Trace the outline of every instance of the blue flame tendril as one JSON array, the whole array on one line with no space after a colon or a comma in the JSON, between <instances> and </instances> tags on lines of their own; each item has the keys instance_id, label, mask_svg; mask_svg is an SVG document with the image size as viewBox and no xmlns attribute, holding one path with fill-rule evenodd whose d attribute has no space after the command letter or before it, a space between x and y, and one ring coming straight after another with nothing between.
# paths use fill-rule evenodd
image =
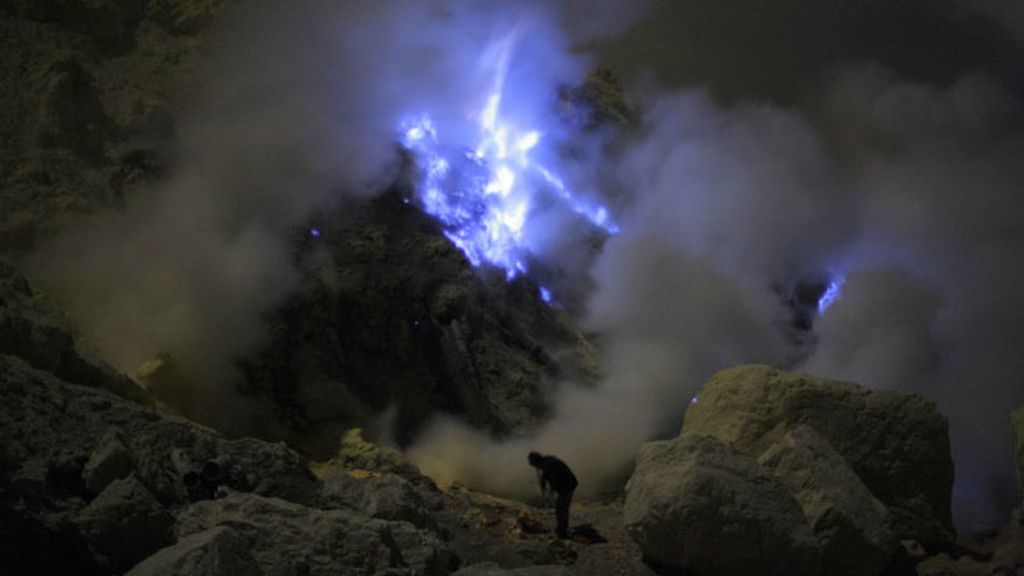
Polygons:
<instances>
[{"instance_id":1,"label":"blue flame tendril","mask_svg":"<svg viewBox=\"0 0 1024 576\"><path fill-rule=\"evenodd\" d=\"M544 134L538 129L521 127L501 117L504 84L511 42L505 38L495 71L491 90L482 109L474 118L478 133L477 141L462 149L452 150L439 144L439 128L429 113L406 117L399 125L399 141L415 162L417 180L414 187L415 201L423 210L441 222L446 237L463 252L473 267L485 263L501 268L509 280L527 271L530 252L528 225L535 198L540 193L556 199L573 212L610 235L620 231L605 206L591 204L577 197L558 175L530 155L543 142ZM550 303L552 293L543 287L540 295Z\"/></svg>"}]
</instances>

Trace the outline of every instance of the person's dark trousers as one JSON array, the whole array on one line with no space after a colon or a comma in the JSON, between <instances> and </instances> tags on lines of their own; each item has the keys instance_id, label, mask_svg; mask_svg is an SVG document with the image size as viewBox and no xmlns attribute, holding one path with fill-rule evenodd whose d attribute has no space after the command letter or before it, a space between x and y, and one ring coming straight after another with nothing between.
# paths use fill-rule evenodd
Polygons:
<instances>
[{"instance_id":1,"label":"person's dark trousers","mask_svg":"<svg viewBox=\"0 0 1024 576\"><path fill-rule=\"evenodd\" d=\"M569 510L574 491L570 490L565 492L558 492L556 502L556 516L557 524L556 533L559 538L566 538L569 519Z\"/></svg>"}]
</instances>

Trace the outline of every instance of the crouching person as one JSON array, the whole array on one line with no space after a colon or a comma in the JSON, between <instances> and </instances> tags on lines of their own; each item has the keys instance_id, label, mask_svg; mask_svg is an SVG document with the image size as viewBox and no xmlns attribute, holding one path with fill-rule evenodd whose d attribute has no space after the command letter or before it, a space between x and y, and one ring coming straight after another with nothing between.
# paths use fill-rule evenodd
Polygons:
<instances>
[{"instance_id":1,"label":"crouching person","mask_svg":"<svg viewBox=\"0 0 1024 576\"><path fill-rule=\"evenodd\" d=\"M529 465L536 468L542 492L546 494L549 489L556 493L556 517L557 521L556 532L559 539L567 536L570 506L574 491L578 484L577 479L567 464L557 457L550 455L543 455L536 452L530 452L528 456Z\"/></svg>"}]
</instances>

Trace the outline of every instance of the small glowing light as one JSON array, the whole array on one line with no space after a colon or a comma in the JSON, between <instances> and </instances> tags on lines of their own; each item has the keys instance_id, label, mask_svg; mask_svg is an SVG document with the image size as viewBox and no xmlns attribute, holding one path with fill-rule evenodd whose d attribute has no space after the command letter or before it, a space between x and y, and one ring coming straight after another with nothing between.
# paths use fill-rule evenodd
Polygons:
<instances>
[{"instance_id":1,"label":"small glowing light","mask_svg":"<svg viewBox=\"0 0 1024 576\"><path fill-rule=\"evenodd\" d=\"M547 288L543 287L539 287L540 296L543 301L550 304L552 301L552 294Z\"/></svg>"},{"instance_id":2,"label":"small glowing light","mask_svg":"<svg viewBox=\"0 0 1024 576\"><path fill-rule=\"evenodd\" d=\"M321 232L316 228L311 228L309 232L310 236L315 238L319 238L321 236Z\"/></svg>"},{"instance_id":3,"label":"small glowing light","mask_svg":"<svg viewBox=\"0 0 1024 576\"><path fill-rule=\"evenodd\" d=\"M501 98L500 92L495 92L490 95L486 104L480 116L480 121L481 127L485 130L490 131L494 130L497 118L498 110Z\"/></svg>"},{"instance_id":4,"label":"small glowing light","mask_svg":"<svg viewBox=\"0 0 1024 576\"><path fill-rule=\"evenodd\" d=\"M699 396L693 396L690 401L690 404L693 405L697 404L699 401Z\"/></svg>"},{"instance_id":5,"label":"small glowing light","mask_svg":"<svg viewBox=\"0 0 1024 576\"><path fill-rule=\"evenodd\" d=\"M538 144L540 140L540 133L536 131L531 131L518 139L516 143L516 148L520 153L524 154L528 152Z\"/></svg>"},{"instance_id":6,"label":"small glowing light","mask_svg":"<svg viewBox=\"0 0 1024 576\"><path fill-rule=\"evenodd\" d=\"M844 276L834 276L830 281L825 291L819 299L817 307L819 314L823 314L833 303L838 300L841 294L841 289L845 282Z\"/></svg>"},{"instance_id":7,"label":"small glowing light","mask_svg":"<svg viewBox=\"0 0 1024 576\"><path fill-rule=\"evenodd\" d=\"M488 194L498 194L502 196L507 196L512 189L515 182L515 174L506 166L502 166L498 168L494 177L487 185L484 190Z\"/></svg>"}]
</instances>

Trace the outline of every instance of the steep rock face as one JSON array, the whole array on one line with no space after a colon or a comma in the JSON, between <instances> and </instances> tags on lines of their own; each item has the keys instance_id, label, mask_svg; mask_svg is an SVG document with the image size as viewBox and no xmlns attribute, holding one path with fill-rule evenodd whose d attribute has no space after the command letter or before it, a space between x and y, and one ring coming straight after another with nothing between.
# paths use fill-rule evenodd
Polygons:
<instances>
[{"instance_id":1,"label":"steep rock face","mask_svg":"<svg viewBox=\"0 0 1024 576\"><path fill-rule=\"evenodd\" d=\"M797 502L782 483L751 458L736 451L713 437L688 434L673 440L649 443L641 447L635 471L628 484L623 518L627 530L643 551L645 560L657 565L664 565L701 575L742 575L754 573L794 576L820 574L820 549Z\"/></svg>"},{"instance_id":2,"label":"steep rock face","mask_svg":"<svg viewBox=\"0 0 1024 576\"><path fill-rule=\"evenodd\" d=\"M888 508L893 531L898 538L915 539L925 543L944 544L954 539L950 507L953 477L947 422L932 403L919 396L885 391L872 391L847 383L822 380L799 374L787 373L765 366L742 366L719 372L704 385L696 402L689 407L684 418L683 433L711 435L733 446L742 453L757 457L796 426L808 426L835 448L872 494Z\"/></svg>"},{"instance_id":3,"label":"steep rock face","mask_svg":"<svg viewBox=\"0 0 1024 576\"><path fill-rule=\"evenodd\" d=\"M473 270L463 255L445 238L437 224L413 206L402 201L401 190L393 190L360 206L348 206L345 213L316 222L317 236L305 234L296 242L296 261L308 274L310 289L285 303L271 321L272 342L246 363L251 387L271 393L285 409L289 427L310 439L342 425L371 428L386 410L394 422L389 432L401 445L410 441L421 426L436 412L459 413L476 427L498 434L529 431L547 413L546 401L558 377L593 378L596 364L592 347L573 327L564 312L544 305L535 286L522 279L509 284L502 273ZM326 442L332 451L336 441L327 434ZM311 441L311 453L320 452Z\"/></svg>"},{"instance_id":4,"label":"steep rock face","mask_svg":"<svg viewBox=\"0 0 1024 576\"><path fill-rule=\"evenodd\" d=\"M888 511L871 493L833 447L809 427L801 426L788 432L781 441L770 447L758 458L758 462L783 482L796 499L822 547L822 573L837 576L878 575L897 550L898 544L890 529Z\"/></svg>"}]
</instances>

